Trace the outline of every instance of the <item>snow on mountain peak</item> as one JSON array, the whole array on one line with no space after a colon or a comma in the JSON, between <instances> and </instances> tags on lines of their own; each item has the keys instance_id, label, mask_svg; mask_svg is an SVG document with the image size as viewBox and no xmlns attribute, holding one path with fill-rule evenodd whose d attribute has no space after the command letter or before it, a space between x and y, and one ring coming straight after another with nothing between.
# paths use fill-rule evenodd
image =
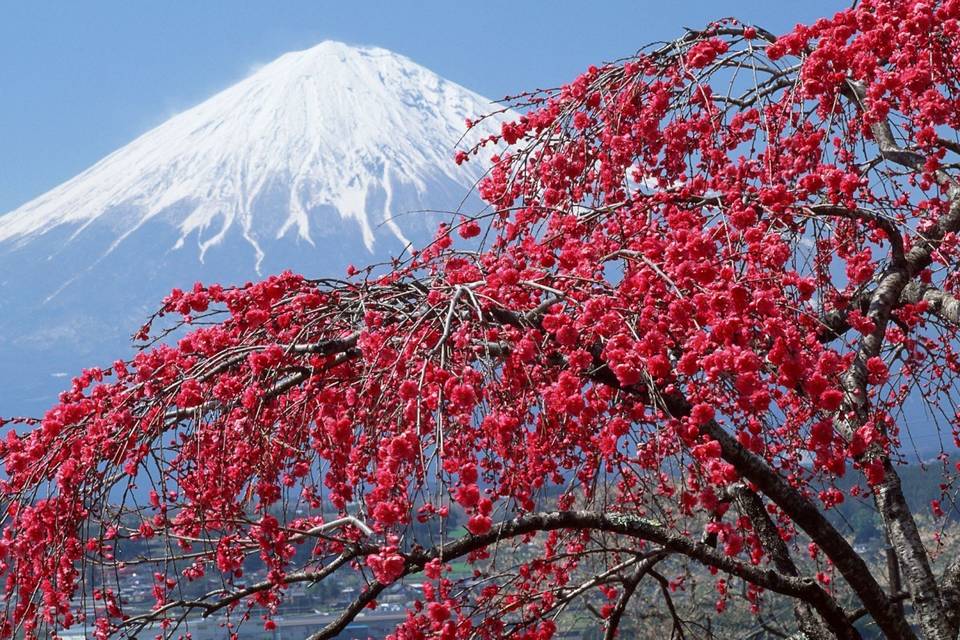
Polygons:
<instances>
[{"instance_id":1,"label":"snow on mountain peak","mask_svg":"<svg viewBox=\"0 0 960 640\"><path fill-rule=\"evenodd\" d=\"M356 222L364 245L372 253L379 226L406 245L406 238L396 218L394 195L399 189L425 196L429 186L440 181L468 188L481 176L476 162L457 166L451 159L465 129L465 120L493 110L490 101L388 50L326 41L306 50L287 53L204 102L177 115L103 159L79 175L0 218L0 241L26 242L59 226L72 225L74 237L95 221L108 223L117 237L109 251L152 219L162 219L178 228L179 237L173 249L196 243L201 261L208 249L220 243L229 231L238 231L253 248L258 268L267 242L293 237L311 244L333 208L342 219ZM464 145L500 126L497 118L471 132ZM254 206L269 191L272 207Z\"/></svg>"}]
</instances>

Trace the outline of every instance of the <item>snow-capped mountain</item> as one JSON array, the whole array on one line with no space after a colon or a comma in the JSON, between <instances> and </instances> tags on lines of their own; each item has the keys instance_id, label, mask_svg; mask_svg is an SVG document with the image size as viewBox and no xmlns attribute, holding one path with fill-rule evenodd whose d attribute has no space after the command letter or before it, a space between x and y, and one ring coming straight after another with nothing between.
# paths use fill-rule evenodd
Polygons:
<instances>
[{"instance_id":1,"label":"snow-capped mountain","mask_svg":"<svg viewBox=\"0 0 960 640\"><path fill-rule=\"evenodd\" d=\"M289 268L313 275L342 275L347 263L361 264L399 254L408 243L424 243L444 212L457 209L480 175L480 163L454 164L452 155L500 125L494 117L464 137L465 121L494 110L490 101L388 50L326 42L307 50L285 54L238 83L156 127L63 184L0 218L0 415L36 410L55 398L54 390L65 382L54 377L131 353L120 346L173 286L190 286L196 280L234 283Z\"/></svg>"}]
</instances>

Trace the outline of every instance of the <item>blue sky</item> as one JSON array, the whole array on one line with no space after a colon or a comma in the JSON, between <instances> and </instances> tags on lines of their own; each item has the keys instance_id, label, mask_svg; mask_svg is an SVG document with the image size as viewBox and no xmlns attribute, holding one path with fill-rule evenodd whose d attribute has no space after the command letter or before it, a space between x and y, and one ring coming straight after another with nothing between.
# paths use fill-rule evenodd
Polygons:
<instances>
[{"instance_id":1,"label":"blue sky","mask_svg":"<svg viewBox=\"0 0 960 640\"><path fill-rule=\"evenodd\" d=\"M439 74L494 99L527 89L560 84L591 64L627 55L650 41L672 38L685 26L697 27L714 18L735 14L778 32L846 6L846 2L822 0L788 2L746 0L653 2L649 0L600 2L578 1L388 2L266 1L66 2L47 0L11 0L0 5L0 211L6 212L72 176L155 125L247 75L254 68L288 51L307 48L325 39L377 45L402 53Z\"/></svg>"}]
</instances>

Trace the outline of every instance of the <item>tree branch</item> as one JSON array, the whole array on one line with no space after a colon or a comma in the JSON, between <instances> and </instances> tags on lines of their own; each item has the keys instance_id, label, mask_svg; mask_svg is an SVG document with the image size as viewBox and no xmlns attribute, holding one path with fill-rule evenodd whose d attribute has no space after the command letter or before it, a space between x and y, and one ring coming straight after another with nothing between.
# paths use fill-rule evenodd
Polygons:
<instances>
[{"instance_id":1,"label":"tree branch","mask_svg":"<svg viewBox=\"0 0 960 640\"><path fill-rule=\"evenodd\" d=\"M607 621L603 640L613 640L617 633L623 615L629 602L643 578L647 575L664 556L660 555L648 558L640 562L634 571L624 579L622 592L619 597L617 602Z\"/></svg>"},{"instance_id":2,"label":"tree branch","mask_svg":"<svg viewBox=\"0 0 960 640\"><path fill-rule=\"evenodd\" d=\"M913 281L905 287L901 297L904 303L915 304L922 301L928 303L927 312L951 324L960 324L960 300L948 293L933 286Z\"/></svg>"},{"instance_id":3,"label":"tree branch","mask_svg":"<svg viewBox=\"0 0 960 640\"><path fill-rule=\"evenodd\" d=\"M405 567L401 577L421 571L432 559L452 560L508 539L533 533L560 530L590 530L611 533L658 544L666 550L685 555L702 563L741 578L764 589L809 602L826 620L833 616L832 599L826 594L815 580L783 575L772 569L765 570L725 555L680 533L673 532L656 523L632 515L586 511L559 511L528 514L496 525L490 532L480 535L468 535L427 550L411 552L405 555ZM335 636L387 586L375 581L333 622L310 636L308 640L325 640Z\"/></svg>"},{"instance_id":4,"label":"tree branch","mask_svg":"<svg viewBox=\"0 0 960 640\"><path fill-rule=\"evenodd\" d=\"M792 559L787 547L759 497L742 484L730 486L729 491L742 513L749 518L764 550L771 559L779 572L785 575L796 576L801 574ZM842 609L831 596L832 606L832 619L821 621L808 603L798 603L794 608L794 613L801 631L812 640L835 638L860 638L860 634L849 622Z\"/></svg>"}]
</instances>

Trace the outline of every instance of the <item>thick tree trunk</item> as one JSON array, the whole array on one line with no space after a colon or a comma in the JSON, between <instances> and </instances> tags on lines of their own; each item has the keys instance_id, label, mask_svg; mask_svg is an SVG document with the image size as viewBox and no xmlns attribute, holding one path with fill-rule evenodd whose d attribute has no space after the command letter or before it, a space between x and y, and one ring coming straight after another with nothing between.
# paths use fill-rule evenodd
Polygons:
<instances>
[{"instance_id":1,"label":"thick tree trunk","mask_svg":"<svg viewBox=\"0 0 960 640\"><path fill-rule=\"evenodd\" d=\"M881 484L874 487L874 498L879 512L886 526L891 545L898 558L903 578L911 597L911 603L926 637L932 640L955 640L955 633L951 633L943 608L938 587L917 527L904 498L899 478L889 460L884 459L885 477Z\"/></svg>"},{"instance_id":2,"label":"thick tree trunk","mask_svg":"<svg viewBox=\"0 0 960 640\"><path fill-rule=\"evenodd\" d=\"M960 556L953 559L944 571L941 583L941 595L946 613L947 624L952 637L957 637L960 632Z\"/></svg>"}]
</instances>

